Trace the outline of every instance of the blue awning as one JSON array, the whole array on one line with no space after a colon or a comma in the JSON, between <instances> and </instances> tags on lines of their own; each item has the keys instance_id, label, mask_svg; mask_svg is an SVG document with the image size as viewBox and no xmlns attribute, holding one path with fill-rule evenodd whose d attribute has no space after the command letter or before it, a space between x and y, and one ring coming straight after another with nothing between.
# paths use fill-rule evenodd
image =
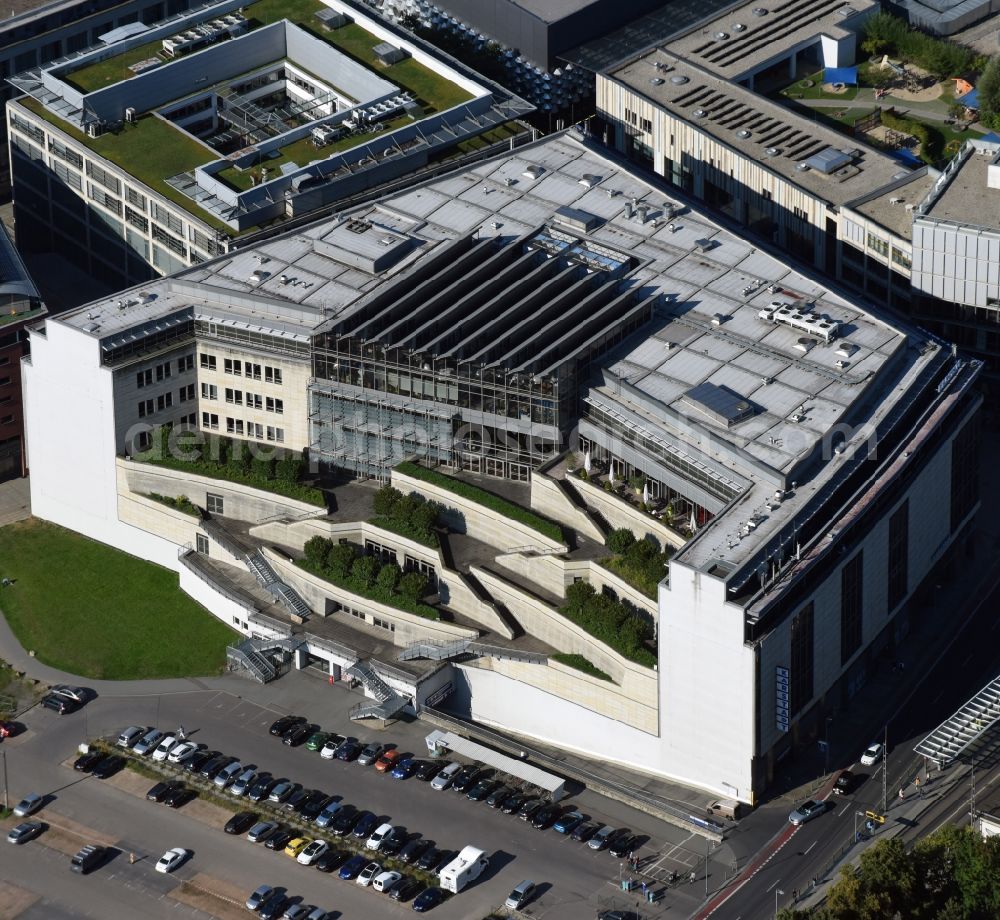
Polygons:
<instances>
[{"instance_id":1,"label":"blue awning","mask_svg":"<svg viewBox=\"0 0 1000 920\"><path fill-rule=\"evenodd\" d=\"M962 96L956 98L956 102L968 108L978 110L978 91L974 88Z\"/></svg>"},{"instance_id":2,"label":"blue awning","mask_svg":"<svg viewBox=\"0 0 1000 920\"><path fill-rule=\"evenodd\" d=\"M903 163L910 165L923 165L923 161L911 151L905 148L900 148L889 152L892 156Z\"/></svg>"},{"instance_id":3,"label":"blue awning","mask_svg":"<svg viewBox=\"0 0 1000 920\"><path fill-rule=\"evenodd\" d=\"M983 135L980 140L989 142L994 143L1000 143L1000 135L994 132L990 132Z\"/></svg>"},{"instance_id":4,"label":"blue awning","mask_svg":"<svg viewBox=\"0 0 1000 920\"><path fill-rule=\"evenodd\" d=\"M851 67L831 68L826 68L824 72L824 82L831 84L858 85L857 73L858 69L855 65Z\"/></svg>"}]
</instances>

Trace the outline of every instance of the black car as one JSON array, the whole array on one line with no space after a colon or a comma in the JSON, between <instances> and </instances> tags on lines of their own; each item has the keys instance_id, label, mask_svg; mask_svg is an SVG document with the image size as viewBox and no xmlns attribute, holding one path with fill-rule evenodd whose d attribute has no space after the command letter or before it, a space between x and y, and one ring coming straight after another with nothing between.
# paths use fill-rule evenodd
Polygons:
<instances>
[{"instance_id":1,"label":"black car","mask_svg":"<svg viewBox=\"0 0 1000 920\"><path fill-rule=\"evenodd\" d=\"M347 806L339 812L329 824L327 829L335 836L344 836L352 832L354 828L361 816L359 812L351 806Z\"/></svg>"},{"instance_id":2,"label":"black car","mask_svg":"<svg viewBox=\"0 0 1000 920\"><path fill-rule=\"evenodd\" d=\"M177 809L191 801L197 797L197 791L181 784L170 792L162 801L163 804L171 808Z\"/></svg>"},{"instance_id":3,"label":"black car","mask_svg":"<svg viewBox=\"0 0 1000 920\"><path fill-rule=\"evenodd\" d=\"M486 799L487 806L496 809L500 808L502 805L514 792L512 787L505 785L500 785L492 791Z\"/></svg>"},{"instance_id":4,"label":"black car","mask_svg":"<svg viewBox=\"0 0 1000 920\"><path fill-rule=\"evenodd\" d=\"M398 827L394 827L392 831L383 838L379 847L379 854L391 857L397 856L406 844L409 838L409 834L402 828Z\"/></svg>"},{"instance_id":5,"label":"black car","mask_svg":"<svg viewBox=\"0 0 1000 920\"><path fill-rule=\"evenodd\" d=\"M422 888L421 883L414 879L405 876L390 890L390 897L394 900L401 902L407 901L419 892Z\"/></svg>"},{"instance_id":6,"label":"black car","mask_svg":"<svg viewBox=\"0 0 1000 920\"><path fill-rule=\"evenodd\" d=\"M444 890L438 887L433 887L427 889L415 898L412 905L412 909L417 912L425 912L440 904L444 901L446 896Z\"/></svg>"},{"instance_id":7,"label":"black car","mask_svg":"<svg viewBox=\"0 0 1000 920\"><path fill-rule=\"evenodd\" d=\"M146 794L146 800L161 804L170 793L179 788L183 788L183 783L177 780L156 783Z\"/></svg>"},{"instance_id":8,"label":"black car","mask_svg":"<svg viewBox=\"0 0 1000 920\"><path fill-rule=\"evenodd\" d=\"M279 781L269 774L261 774L255 783L248 792L247 797L250 801L256 802L260 802L266 799Z\"/></svg>"},{"instance_id":9,"label":"black car","mask_svg":"<svg viewBox=\"0 0 1000 920\"><path fill-rule=\"evenodd\" d=\"M201 768L199 772L201 776L207 779L212 779L225 767L231 763L236 759L228 755L218 755L205 763Z\"/></svg>"},{"instance_id":10,"label":"black car","mask_svg":"<svg viewBox=\"0 0 1000 920\"><path fill-rule=\"evenodd\" d=\"M304 717L292 715L286 715L278 719L270 726L269 733L273 736L283 736L285 732L296 725L307 722Z\"/></svg>"},{"instance_id":11,"label":"black car","mask_svg":"<svg viewBox=\"0 0 1000 920\"><path fill-rule=\"evenodd\" d=\"M501 804L500 809L504 814L512 815L518 813L521 808L531 797L525 793L515 793L509 797Z\"/></svg>"},{"instance_id":12,"label":"black car","mask_svg":"<svg viewBox=\"0 0 1000 920\"><path fill-rule=\"evenodd\" d=\"M500 785L497 780L489 779L483 779L476 783L467 793L467 798L471 801L479 802L484 800Z\"/></svg>"},{"instance_id":13,"label":"black car","mask_svg":"<svg viewBox=\"0 0 1000 920\"><path fill-rule=\"evenodd\" d=\"M292 727L285 732L282 737L283 742L286 746L295 747L301 746L313 734L319 730L319 726L311 723L301 723Z\"/></svg>"},{"instance_id":14,"label":"black car","mask_svg":"<svg viewBox=\"0 0 1000 920\"><path fill-rule=\"evenodd\" d=\"M452 784L452 789L460 793L466 793L480 779L486 777L486 773L480 765L467 765L460 770Z\"/></svg>"},{"instance_id":15,"label":"black car","mask_svg":"<svg viewBox=\"0 0 1000 920\"><path fill-rule=\"evenodd\" d=\"M420 858L431 846L431 841L426 839L417 837L409 841L403 846L398 855L400 862L407 865L416 863Z\"/></svg>"},{"instance_id":16,"label":"black car","mask_svg":"<svg viewBox=\"0 0 1000 920\"><path fill-rule=\"evenodd\" d=\"M267 899L259 909L258 916L264 920L279 920L284 912L291 904L291 900L287 895L282 892L275 892Z\"/></svg>"},{"instance_id":17,"label":"black car","mask_svg":"<svg viewBox=\"0 0 1000 920\"><path fill-rule=\"evenodd\" d=\"M609 843L608 850L615 858L622 858L639 848L640 843L638 836L626 832L613 841Z\"/></svg>"},{"instance_id":18,"label":"black car","mask_svg":"<svg viewBox=\"0 0 1000 920\"><path fill-rule=\"evenodd\" d=\"M538 809L531 820L532 826L537 829L545 829L551 826L558 818L562 814L563 808L555 804L547 804Z\"/></svg>"},{"instance_id":19,"label":"black car","mask_svg":"<svg viewBox=\"0 0 1000 920\"><path fill-rule=\"evenodd\" d=\"M179 769L187 769L190 762L194 760L203 753L207 753L206 747L195 747L175 763Z\"/></svg>"},{"instance_id":20,"label":"black car","mask_svg":"<svg viewBox=\"0 0 1000 920\"><path fill-rule=\"evenodd\" d=\"M542 799L536 798L530 798L523 803L518 812L518 816L523 820L527 821L531 821L539 810L543 807L544 803Z\"/></svg>"},{"instance_id":21,"label":"black car","mask_svg":"<svg viewBox=\"0 0 1000 920\"><path fill-rule=\"evenodd\" d=\"M360 839L367 839L372 834L379 822L377 816L367 810L360 813L353 831L353 837Z\"/></svg>"},{"instance_id":22,"label":"black car","mask_svg":"<svg viewBox=\"0 0 1000 920\"><path fill-rule=\"evenodd\" d=\"M316 861L315 865L318 870L325 873L330 873L339 869L347 859L350 854L345 851L331 848Z\"/></svg>"},{"instance_id":23,"label":"black car","mask_svg":"<svg viewBox=\"0 0 1000 920\"><path fill-rule=\"evenodd\" d=\"M357 741L353 739L347 739L339 746L335 752L335 758L341 761L348 762L356 760L362 749L362 745Z\"/></svg>"},{"instance_id":24,"label":"black car","mask_svg":"<svg viewBox=\"0 0 1000 920\"><path fill-rule=\"evenodd\" d=\"M419 781L430 782L440 771L443 767L438 762L432 761L422 761L415 775Z\"/></svg>"},{"instance_id":25,"label":"black car","mask_svg":"<svg viewBox=\"0 0 1000 920\"><path fill-rule=\"evenodd\" d=\"M85 846L71 858L71 870L83 874L87 874L102 864L109 855L108 850L102 846L91 844Z\"/></svg>"},{"instance_id":26,"label":"black car","mask_svg":"<svg viewBox=\"0 0 1000 920\"><path fill-rule=\"evenodd\" d=\"M418 868L427 871L432 871L440 865L444 857L444 852L431 845L419 858L416 863Z\"/></svg>"},{"instance_id":27,"label":"black car","mask_svg":"<svg viewBox=\"0 0 1000 920\"><path fill-rule=\"evenodd\" d=\"M584 821L577 826L571 833L571 839L580 842L588 841L596 832L600 825L596 822Z\"/></svg>"},{"instance_id":28,"label":"black car","mask_svg":"<svg viewBox=\"0 0 1000 920\"><path fill-rule=\"evenodd\" d=\"M236 835L246 832L253 824L257 823L259 817L255 812L244 811L236 814L228 821L224 827L225 834Z\"/></svg>"},{"instance_id":29,"label":"black car","mask_svg":"<svg viewBox=\"0 0 1000 920\"><path fill-rule=\"evenodd\" d=\"M294 791L283 803L283 807L288 811L297 812L301 811L303 805L307 803L314 791L303 788Z\"/></svg>"},{"instance_id":30,"label":"black car","mask_svg":"<svg viewBox=\"0 0 1000 920\"><path fill-rule=\"evenodd\" d=\"M75 711L81 706L78 702L70 698L56 694L50 694L41 700L42 706L60 714L67 714Z\"/></svg>"},{"instance_id":31,"label":"black car","mask_svg":"<svg viewBox=\"0 0 1000 920\"><path fill-rule=\"evenodd\" d=\"M99 751L91 751L77 758L73 765L75 770L82 772L89 773L105 755Z\"/></svg>"},{"instance_id":32,"label":"black car","mask_svg":"<svg viewBox=\"0 0 1000 920\"><path fill-rule=\"evenodd\" d=\"M327 805L333 801L334 797L321 792L315 789L314 792L307 803L303 806L300 813L303 820L310 822L314 821Z\"/></svg>"},{"instance_id":33,"label":"black car","mask_svg":"<svg viewBox=\"0 0 1000 920\"><path fill-rule=\"evenodd\" d=\"M285 827L281 827L270 836L266 841L264 845L268 849L280 852L284 850L288 843L297 835L292 831Z\"/></svg>"},{"instance_id":34,"label":"black car","mask_svg":"<svg viewBox=\"0 0 1000 920\"><path fill-rule=\"evenodd\" d=\"M117 755L108 755L100 760L91 771L92 775L99 779L106 779L117 773L125 766L126 762L125 758Z\"/></svg>"},{"instance_id":35,"label":"black car","mask_svg":"<svg viewBox=\"0 0 1000 920\"><path fill-rule=\"evenodd\" d=\"M197 750L187 757L182 763L184 770L194 773L198 772L211 760L219 756L221 752L209 750Z\"/></svg>"},{"instance_id":36,"label":"black car","mask_svg":"<svg viewBox=\"0 0 1000 920\"><path fill-rule=\"evenodd\" d=\"M859 777L850 770L844 769L839 775L832 790L833 793L839 795L845 795L849 794L855 789L859 782Z\"/></svg>"}]
</instances>

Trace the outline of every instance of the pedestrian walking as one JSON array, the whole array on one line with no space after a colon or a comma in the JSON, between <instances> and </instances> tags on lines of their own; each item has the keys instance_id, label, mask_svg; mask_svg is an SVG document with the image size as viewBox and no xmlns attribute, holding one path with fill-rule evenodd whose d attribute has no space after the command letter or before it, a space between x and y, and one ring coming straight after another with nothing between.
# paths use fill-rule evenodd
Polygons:
<instances>
[{"instance_id":1,"label":"pedestrian walking","mask_svg":"<svg viewBox=\"0 0 1000 920\"><path fill-rule=\"evenodd\" d=\"M900 788L898 794L898 798L900 802L906 801L905 800L905 792L903 788Z\"/></svg>"},{"instance_id":2,"label":"pedestrian walking","mask_svg":"<svg viewBox=\"0 0 1000 920\"><path fill-rule=\"evenodd\" d=\"M645 897L647 889L647 884L644 880L641 884L641 889L643 897Z\"/></svg>"},{"instance_id":3,"label":"pedestrian walking","mask_svg":"<svg viewBox=\"0 0 1000 920\"><path fill-rule=\"evenodd\" d=\"M792 894L793 903L797 902L798 898L798 891L797 889L793 889Z\"/></svg>"},{"instance_id":4,"label":"pedestrian walking","mask_svg":"<svg viewBox=\"0 0 1000 920\"><path fill-rule=\"evenodd\" d=\"M917 791L919 797L923 798L923 787L922 787L919 775L915 780L915 787Z\"/></svg>"}]
</instances>

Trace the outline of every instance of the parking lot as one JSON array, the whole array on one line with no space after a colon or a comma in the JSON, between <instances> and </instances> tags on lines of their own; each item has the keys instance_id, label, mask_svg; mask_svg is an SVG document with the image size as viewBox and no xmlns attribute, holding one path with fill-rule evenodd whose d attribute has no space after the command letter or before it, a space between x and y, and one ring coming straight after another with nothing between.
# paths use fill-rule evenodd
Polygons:
<instances>
[{"instance_id":1,"label":"parking lot","mask_svg":"<svg viewBox=\"0 0 1000 920\"><path fill-rule=\"evenodd\" d=\"M143 915L199 916L196 902L175 899L177 890L193 879L236 900L262 883L278 885L343 917L409 915L410 906L309 868L240 837L231 837L184 814L149 802L61 765L87 737L114 736L127 724L156 725L168 731L183 725L190 739L308 787L320 789L452 851L471 843L488 853L491 865L477 882L435 910L442 918L481 918L502 904L510 889L525 877L539 882L539 893L523 912L527 917L580 918L623 898L617 887L621 861L549 830L543 831L449 790L436 791L416 779L399 780L354 763L326 760L304 747L289 748L267 733L278 712L227 691L195 690L166 696L99 698L66 717L34 710L22 717L29 731L5 742L12 798L33 790L55 796L39 817L73 825L140 858L134 867L121 857L84 879L66 872L58 887L49 886L40 867L54 855L32 858L32 852L45 852L45 837L16 849L18 861L27 861L26 872L16 877L26 889L44 892L43 900L28 907L21 916L41 916L55 897L47 916L56 916L81 885L101 889L102 897L152 905ZM650 840L639 850L642 857L686 876L703 863L704 841L587 792L569 802L597 822L629 827ZM395 723L383 731L365 723L350 723L345 711L356 698L346 693L323 694L324 686L312 680L312 696L322 703L295 710L329 730L395 746L425 759L426 723ZM172 876L154 876L151 863L173 845L191 849L194 856ZM685 914L698 901L693 885L690 896L679 887L653 908L643 904L643 916L655 917L684 904ZM87 903L94 916L115 915L98 903Z\"/></svg>"}]
</instances>

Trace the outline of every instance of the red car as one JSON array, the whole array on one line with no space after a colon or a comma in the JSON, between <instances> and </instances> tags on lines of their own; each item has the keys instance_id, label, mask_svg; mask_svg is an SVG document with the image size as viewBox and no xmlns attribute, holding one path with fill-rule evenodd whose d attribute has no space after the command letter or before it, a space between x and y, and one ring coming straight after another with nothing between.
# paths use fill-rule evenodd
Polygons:
<instances>
[{"instance_id":1,"label":"red car","mask_svg":"<svg viewBox=\"0 0 1000 920\"><path fill-rule=\"evenodd\" d=\"M15 723L6 721L0 720L0 739L13 736L17 731L17 727Z\"/></svg>"},{"instance_id":2,"label":"red car","mask_svg":"<svg viewBox=\"0 0 1000 920\"><path fill-rule=\"evenodd\" d=\"M375 764L376 771L384 773L391 772L396 762L401 757L399 750L391 749L384 752L378 759Z\"/></svg>"}]
</instances>

